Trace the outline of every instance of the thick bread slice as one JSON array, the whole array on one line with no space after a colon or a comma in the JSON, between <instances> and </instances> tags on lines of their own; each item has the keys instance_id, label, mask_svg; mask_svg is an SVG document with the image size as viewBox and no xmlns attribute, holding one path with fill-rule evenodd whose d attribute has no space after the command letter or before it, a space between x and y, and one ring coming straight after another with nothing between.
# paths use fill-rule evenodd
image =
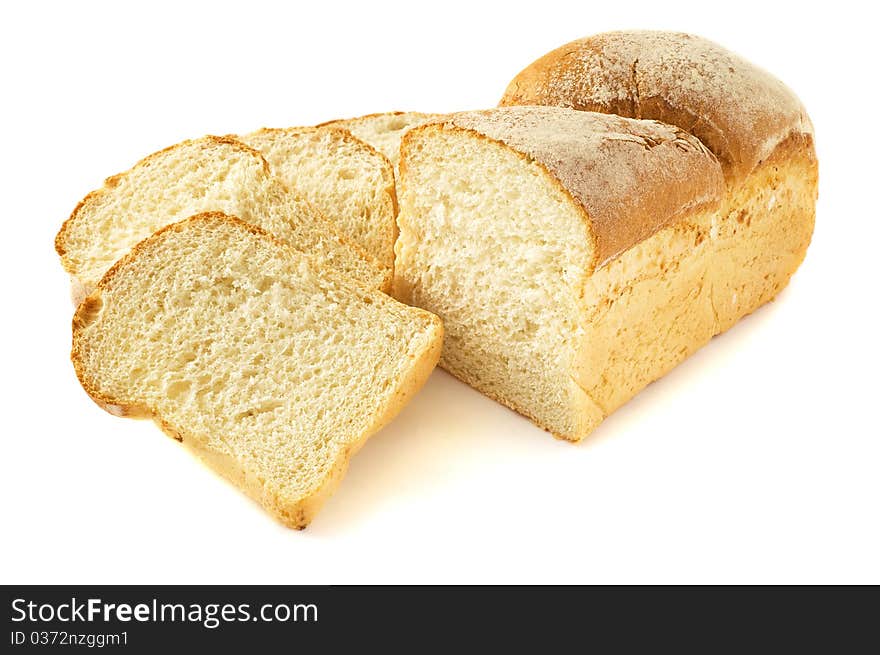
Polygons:
<instances>
[{"instance_id":1,"label":"thick bread slice","mask_svg":"<svg viewBox=\"0 0 880 655\"><path fill-rule=\"evenodd\" d=\"M128 171L108 178L103 188L86 195L56 236L55 245L64 267L73 279L75 301L87 295L106 271L136 244L163 226L203 211L221 211L235 215L274 234L286 242L370 287L385 289L390 282L390 274L367 255L337 235L332 225L310 204L293 194L272 173L266 161L257 151L232 138L208 136L178 144L148 156Z\"/></svg>"},{"instance_id":2,"label":"thick bread slice","mask_svg":"<svg viewBox=\"0 0 880 655\"><path fill-rule=\"evenodd\" d=\"M577 441L594 429L609 412L709 340L718 331L706 277L706 262L716 247L709 228L724 190L721 168L714 156L694 137L677 128L659 123L552 107L515 107L452 115L443 121L414 128L404 137L401 155L400 206L394 296L440 315L447 333L440 365L464 381L527 416L557 436Z\"/></svg>"},{"instance_id":3,"label":"thick bread slice","mask_svg":"<svg viewBox=\"0 0 880 655\"><path fill-rule=\"evenodd\" d=\"M259 228L219 213L205 213L168 226L142 242L112 267L78 309L73 320L72 363L85 390L101 406L119 416L151 417L166 431L257 500L286 526L304 528L341 479L350 457L368 437L390 420L425 381L438 359L443 329L436 315L400 304L379 291L367 290L328 271L317 270L310 259Z\"/></svg>"},{"instance_id":4,"label":"thick bread slice","mask_svg":"<svg viewBox=\"0 0 880 655\"><path fill-rule=\"evenodd\" d=\"M394 256L393 247L397 235L396 216L396 198L393 169L386 157L342 128L307 128L265 128L238 138L262 153L278 176L291 188L308 200L334 222L339 232L370 254L389 271L393 268Z\"/></svg>"},{"instance_id":5,"label":"thick bread slice","mask_svg":"<svg viewBox=\"0 0 880 655\"><path fill-rule=\"evenodd\" d=\"M385 155L391 161L396 171L398 165L401 139L408 130L431 120L439 119L442 115L416 112L389 112L372 114L355 118L334 120L321 125L346 128L356 137L367 143Z\"/></svg>"},{"instance_id":6,"label":"thick bread slice","mask_svg":"<svg viewBox=\"0 0 880 655\"><path fill-rule=\"evenodd\" d=\"M657 120L675 125L700 138L721 162L728 189L718 218L709 226L719 244L718 253L709 264L713 302L723 329L734 324L737 320L775 297L783 289L804 258L812 236L818 190L818 169L811 121L799 98L782 82L745 59L715 43L691 34L659 31L620 31L600 34L568 43L533 62L510 82L501 105L550 105ZM751 248L742 248L743 235L751 242Z\"/></svg>"}]
</instances>

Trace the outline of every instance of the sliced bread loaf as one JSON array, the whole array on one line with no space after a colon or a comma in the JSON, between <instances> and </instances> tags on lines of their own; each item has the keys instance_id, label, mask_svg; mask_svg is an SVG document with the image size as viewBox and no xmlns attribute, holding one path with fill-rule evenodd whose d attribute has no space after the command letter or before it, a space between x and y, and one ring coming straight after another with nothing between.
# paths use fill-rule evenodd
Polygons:
<instances>
[{"instance_id":1,"label":"sliced bread loaf","mask_svg":"<svg viewBox=\"0 0 880 655\"><path fill-rule=\"evenodd\" d=\"M396 199L393 168L386 157L341 127L295 128L262 129L239 138L263 154L277 175L292 189L299 193L332 220L343 235L369 253L383 266L390 270L393 266L394 256L393 247L397 235L396 218Z\"/></svg>"},{"instance_id":2,"label":"sliced bread loaf","mask_svg":"<svg viewBox=\"0 0 880 655\"><path fill-rule=\"evenodd\" d=\"M87 295L106 271L136 244L163 226L203 211L220 211L235 215L274 234L286 242L371 287L386 289L390 281L390 273L358 248L342 239L318 210L292 193L273 175L267 162L257 151L233 138L210 136L180 143L148 156L128 171L108 178L103 188L86 195L56 236L55 247L74 283L74 299L78 300Z\"/></svg>"},{"instance_id":3,"label":"sliced bread loaf","mask_svg":"<svg viewBox=\"0 0 880 655\"><path fill-rule=\"evenodd\" d=\"M655 122L553 107L514 107L458 114L411 130L402 141L399 226L394 296L440 315L447 333L440 365L477 389L519 411L561 438L582 439L610 412L706 342L719 330L706 280L707 262L724 244L715 243L710 227L725 186L718 161L696 138L678 128ZM743 238L735 246L747 251L751 244Z\"/></svg>"},{"instance_id":4,"label":"sliced bread loaf","mask_svg":"<svg viewBox=\"0 0 880 655\"><path fill-rule=\"evenodd\" d=\"M440 117L440 114L431 114L416 112L390 112L372 114L355 118L334 120L322 125L341 127L350 131L354 136L370 145L383 154L389 159L396 169L399 161L400 143L405 133L410 129L426 122Z\"/></svg>"},{"instance_id":5,"label":"sliced bread loaf","mask_svg":"<svg viewBox=\"0 0 880 655\"><path fill-rule=\"evenodd\" d=\"M443 329L437 317L314 267L312 260L255 226L218 213L206 213L172 224L142 242L113 266L78 309L73 320L72 363L85 390L101 406L119 416L151 417L167 432L252 496L285 525L304 528L341 478L350 457L368 437L390 420L425 381L438 359Z\"/></svg>"}]
</instances>

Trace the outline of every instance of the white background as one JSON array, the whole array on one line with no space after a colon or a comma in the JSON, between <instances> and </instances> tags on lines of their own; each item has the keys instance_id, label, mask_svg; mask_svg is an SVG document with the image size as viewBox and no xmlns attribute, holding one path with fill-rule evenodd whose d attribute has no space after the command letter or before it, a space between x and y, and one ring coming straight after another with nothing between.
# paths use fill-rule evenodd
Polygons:
<instances>
[{"instance_id":1,"label":"white background","mask_svg":"<svg viewBox=\"0 0 880 655\"><path fill-rule=\"evenodd\" d=\"M799 3L541 2L520 5L447 2L345 5L336 2L259 4L121 3L4 3L0 24L3 210L2 423L0 583L719 582L880 582L877 271L877 62L872 19L841 3ZM439 371L407 409L356 456L339 490L305 533L286 530L151 424L104 414L80 389L68 359L71 315L67 279L52 248L54 234L82 195L152 151L189 137L316 122L390 109L445 111L493 106L512 76L539 55L572 39L611 28L681 29L710 37L756 61L786 81L802 97L816 125L821 174L817 228L807 259L786 292L629 402L580 446L561 442Z\"/></svg>"}]
</instances>

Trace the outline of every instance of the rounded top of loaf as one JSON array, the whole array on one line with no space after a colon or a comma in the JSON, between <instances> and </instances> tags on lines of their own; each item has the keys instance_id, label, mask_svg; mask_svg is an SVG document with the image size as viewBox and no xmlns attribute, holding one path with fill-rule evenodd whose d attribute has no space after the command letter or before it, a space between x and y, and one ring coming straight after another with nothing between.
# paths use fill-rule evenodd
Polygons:
<instances>
[{"instance_id":1,"label":"rounded top of loaf","mask_svg":"<svg viewBox=\"0 0 880 655\"><path fill-rule=\"evenodd\" d=\"M618 116L553 107L522 106L458 113L414 130L411 135L438 125L443 128L467 130L503 144L543 167L584 211L595 243L594 265L599 266L665 227L695 212L713 207L720 199L725 187L720 167L715 158L698 139L677 127L653 121L635 120Z\"/></svg>"},{"instance_id":2,"label":"rounded top of loaf","mask_svg":"<svg viewBox=\"0 0 880 655\"><path fill-rule=\"evenodd\" d=\"M507 87L500 105L556 105L575 109L657 120L678 126L702 140L718 158L729 182L741 180L770 155L777 146L794 133L812 134L812 125L802 104L792 91L772 75L712 41L689 34L659 31L619 31L604 33L573 41L541 57L518 74Z\"/></svg>"}]
</instances>

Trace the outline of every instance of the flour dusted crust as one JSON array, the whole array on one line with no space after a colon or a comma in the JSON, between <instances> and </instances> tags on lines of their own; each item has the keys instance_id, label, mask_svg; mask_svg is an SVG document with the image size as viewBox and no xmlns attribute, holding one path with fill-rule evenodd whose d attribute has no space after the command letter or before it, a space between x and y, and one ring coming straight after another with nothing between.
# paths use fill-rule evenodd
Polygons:
<instances>
[{"instance_id":1,"label":"flour dusted crust","mask_svg":"<svg viewBox=\"0 0 880 655\"><path fill-rule=\"evenodd\" d=\"M501 105L553 105L639 118L654 119L677 126L696 136L713 151L721 163L728 181L740 181L771 155L774 149L793 134L812 134L812 124L797 96L783 83L762 69L713 42L691 34L657 31L620 31L600 34L571 42L543 56L528 66L511 81L501 101Z\"/></svg>"},{"instance_id":2,"label":"flour dusted crust","mask_svg":"<svg viewBox=\"0 0 880 655\"><path fill-rule=\"evenodd\" d=\"M717 204L725 188L719 165L710 152L695 138L681 129L653 121L639 121L617 116L553 107L510 107L491 110L452 114L442 125L470 130L502 143L543 165L583 209L595 242L595 266L599 266L670 224Z\"/></svg>"},{"instance_id":3,"label":"flour dusted crust","mask_svg":"<svg viewBox=\"0 0 880 655\"><path fill-rule=\"evenodd\" d=\"M804 257L812 235L818 191L818 169L812 124L802 103L788 87L767 72L709 40L689 34L653 31L625 31L600 34L571 42L537 59L512 80L500 104L554 105L665 121L700 138L719 160L724 171L727 189L711 233L728 241L709 267L720 326L723 330L779 293ZM738 241L746 232L753 241L745 250Z\"/></svg>"}]
</instances>

